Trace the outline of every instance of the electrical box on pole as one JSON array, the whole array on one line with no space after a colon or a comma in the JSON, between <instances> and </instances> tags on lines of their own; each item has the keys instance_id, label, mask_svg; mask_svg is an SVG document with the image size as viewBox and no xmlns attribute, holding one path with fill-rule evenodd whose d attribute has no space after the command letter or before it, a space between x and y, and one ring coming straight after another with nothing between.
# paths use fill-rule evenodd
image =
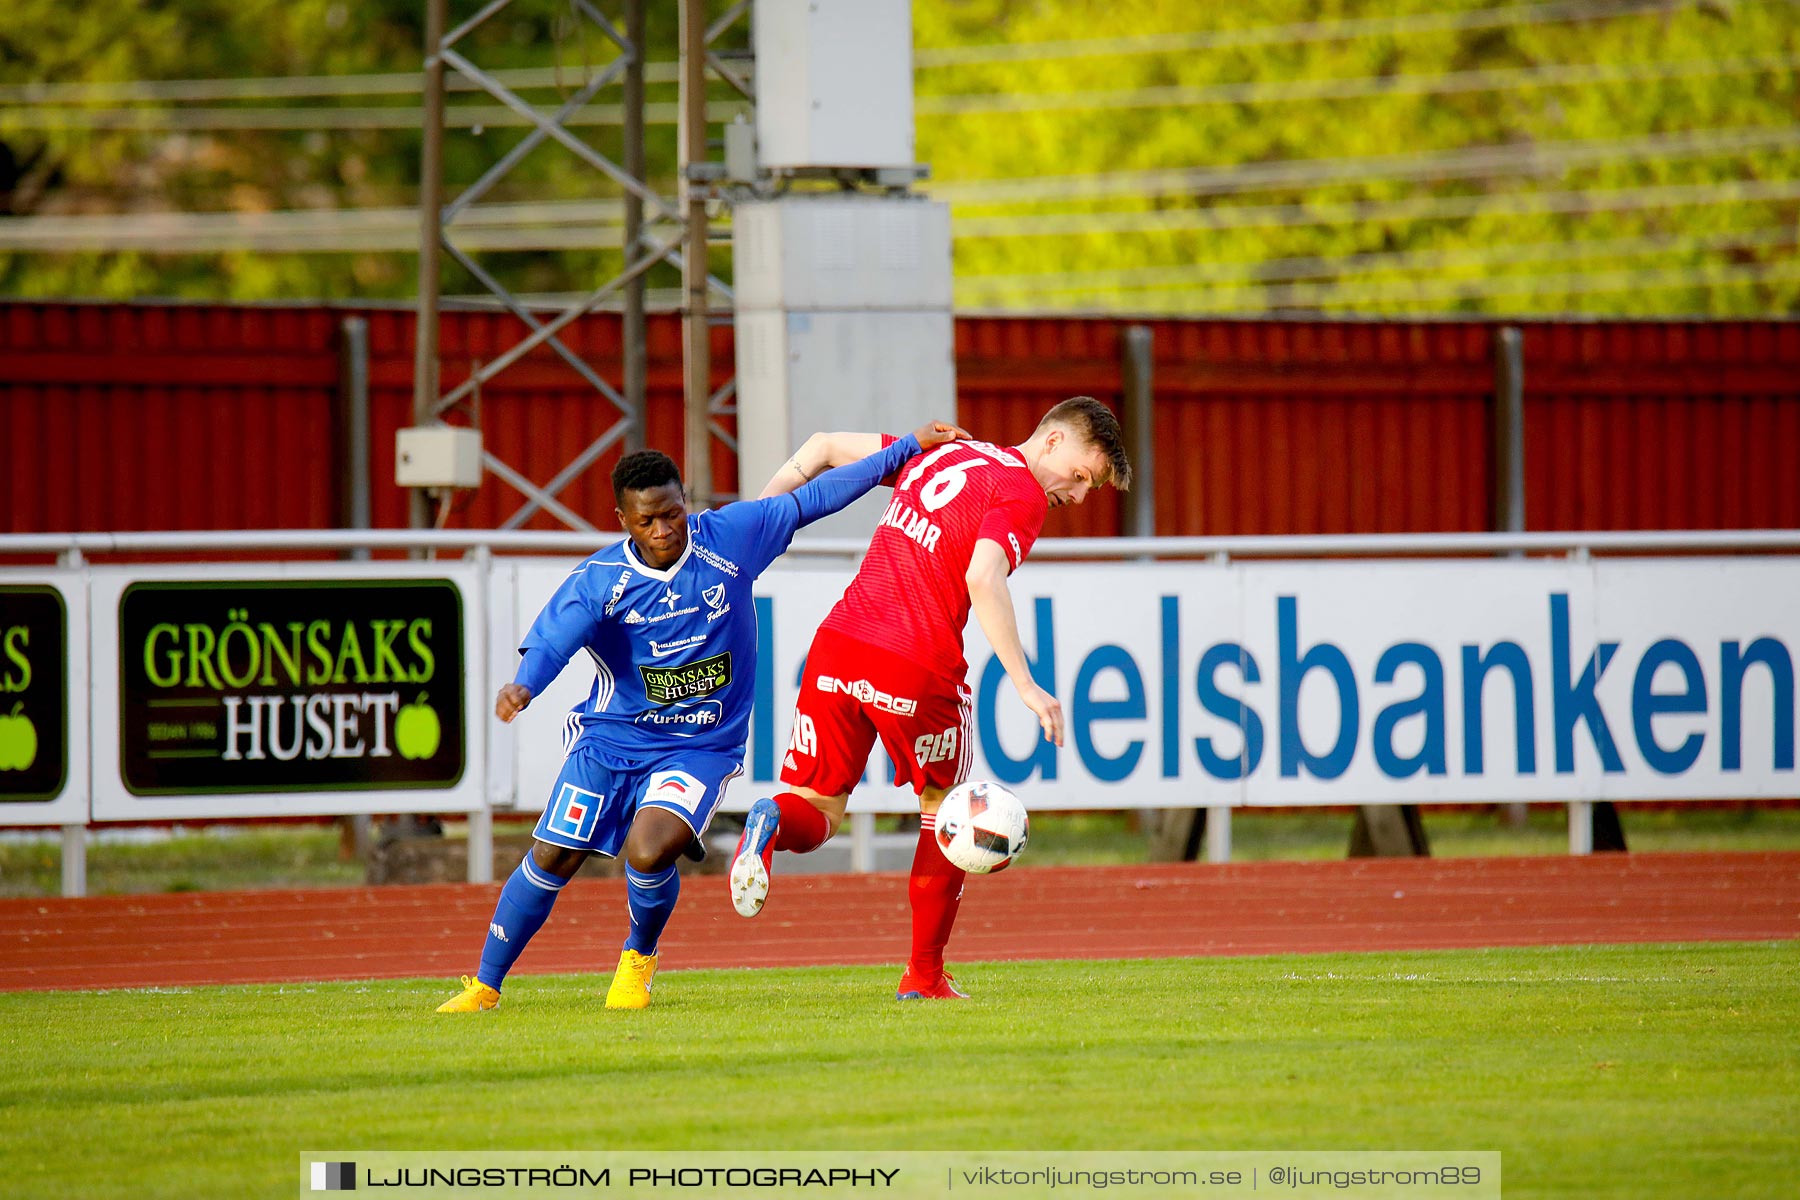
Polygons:
<instances>
[{"instance_id":1,"label":"electrical box on pole","mask_svg":"<svg viewBox=\"0 0 1800 1200\"><path fill-rule=\"evenodd\" d=\"M824 167L910 167L914 162L911 0L755 0L753 42L756 64L756 125L762 166L769 169Z\"/></svg>"}]
</instances>

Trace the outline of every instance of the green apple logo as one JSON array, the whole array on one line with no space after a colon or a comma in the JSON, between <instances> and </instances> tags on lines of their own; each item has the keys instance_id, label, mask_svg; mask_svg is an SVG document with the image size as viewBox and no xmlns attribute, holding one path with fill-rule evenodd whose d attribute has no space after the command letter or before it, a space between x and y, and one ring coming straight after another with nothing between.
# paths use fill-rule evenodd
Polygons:
<instances>
[{"instance_id":1,"label":"green apple logo","mask_svg":"<svg viewBox=\"0 0 1800 1200\"><path fill-rule=\"evenodd\" d=\"M22 714L23 702L15 705L12 716L0 716L0 770L26 770L34 763L38 748L38 737L33 723ZM435 730L433 734L435 745Z\"/></svg>"},{"instance_id":2,"label":"green apple logo","mask_svg":"<svg viewBox=\"0 0 1800 1200\"><path fill-rule=\"evenodd\" d=\"M397 749L404 758L415 760L429 759L437 752L441 739L441 725L435 711L426 704L427 694L421 693L417 701L400 709L395 724L395 741Z\"/></svg>"}]
</instances>

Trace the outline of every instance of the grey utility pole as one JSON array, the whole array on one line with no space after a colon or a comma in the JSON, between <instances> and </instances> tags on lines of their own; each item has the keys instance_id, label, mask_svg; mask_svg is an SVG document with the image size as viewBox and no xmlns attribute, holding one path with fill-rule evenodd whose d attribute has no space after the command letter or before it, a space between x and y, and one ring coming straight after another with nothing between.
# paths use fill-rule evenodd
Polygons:
<instances>
[{"instance_id":1,"label":"grey utility pole","mask_svg":"<svg viewBox=\"0 0 1800 1200\"><path fill-rule=\"evenodd\" d=\"M710 507L713 488L710 448L710 333L708 307L706 187L695 176L697 167L707 159L706 89L705 84L707 32L704 0L682 0L680 23L681 57L680 187L686 222L686 242L683 262L684 396L684 440L685 478L691 503L698 508Z\"/></svg>"},{"instance_id":2,"label":"grey utility pole","mask_svg":"<svg viewBox=\"0 0 1800 1200\"><path fill-rule=\"evenodd\" d=\"M443 149L445 94L444 64L440 51L445 32L447 0L426 0L420 212L420 245L413 404L413 424L426 425L433 419L432 409L439 395L439 301L441 278L439 250L443 199ZM409 501L409 525L415 529L432 526L429 498L423 489L411 489Z\"/></svg>"}]
</instances>

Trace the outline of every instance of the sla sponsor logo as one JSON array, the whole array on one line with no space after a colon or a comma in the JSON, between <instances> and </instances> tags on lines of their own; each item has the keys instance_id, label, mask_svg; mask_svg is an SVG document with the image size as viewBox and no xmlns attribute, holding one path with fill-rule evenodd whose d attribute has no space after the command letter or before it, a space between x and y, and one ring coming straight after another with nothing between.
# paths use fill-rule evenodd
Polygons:
<instances>
[{"instance_id":1,"label":"sla sponsor logo","mask_svg":"<svg viewBox=\"0 0 1800 1200\"><path fill-rule=\"evenodd\" d=\"M666 667L642 665L638 668L644 684L646 698L654 705L670 705L707 696L731 684L732 678L732 654L727 651L690 664Z\"/></svg>"},{"instance_id":2,"label":"sla sponsor logo","mask_svg":"<svg viewBox=\"0 0 1800 1200\"><path fill-rule=\"evenodd\" d=\"M951 727L938 734L925 734L916 739L914 747L915 760L921 765L949 761L957 757L959 741L959 728Z\"/></svg>"},{"instance_id":3,"label":"sla sponsor logo","mask_svg":"<svg viewBox=\"0 0 1800 1200\"><path fill-rule=\"evenodd\" d=\"M635 723L677 736L692 736L715 727L722 721L722 705L717 701L705 701L696 705L648 710L635 717Z\"/></svg>"},{"instance_id":4,"label":"sla sponsor logo","mask_svg":"<svg viewBox=\"0 0 1800 1200\"><path fill-rule=\"evenodd\" d=\"M827 675L819 675L816 679L816 687L823 692L847 694L859 702L898 715L909 715L916 711L918 702L914 699L894 696L877 688L866 679L851 681L843 680Z\"/></svg>"}]
</instances>

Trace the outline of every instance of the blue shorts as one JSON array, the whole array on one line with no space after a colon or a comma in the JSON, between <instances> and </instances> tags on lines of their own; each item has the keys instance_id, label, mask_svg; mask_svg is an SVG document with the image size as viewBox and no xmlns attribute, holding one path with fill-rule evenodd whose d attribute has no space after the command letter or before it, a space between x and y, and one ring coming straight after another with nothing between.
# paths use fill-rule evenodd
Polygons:
<instances>
[{"instance_id":1,"label":"blue shorts","mask_svg":"<svg viewBox=\"0 0 1800 1200\"><path fill-rule=\"evenodd\" d=\"M578 738L566 756L547 806L534 831L536 839L557 846L617 857L639 808L652 807L667 809L682 819L698 837L704 833L732 780L742 773L741 757L703 751L677 749L624 766L588 738Z\"/></svg>"}]
</instances>

